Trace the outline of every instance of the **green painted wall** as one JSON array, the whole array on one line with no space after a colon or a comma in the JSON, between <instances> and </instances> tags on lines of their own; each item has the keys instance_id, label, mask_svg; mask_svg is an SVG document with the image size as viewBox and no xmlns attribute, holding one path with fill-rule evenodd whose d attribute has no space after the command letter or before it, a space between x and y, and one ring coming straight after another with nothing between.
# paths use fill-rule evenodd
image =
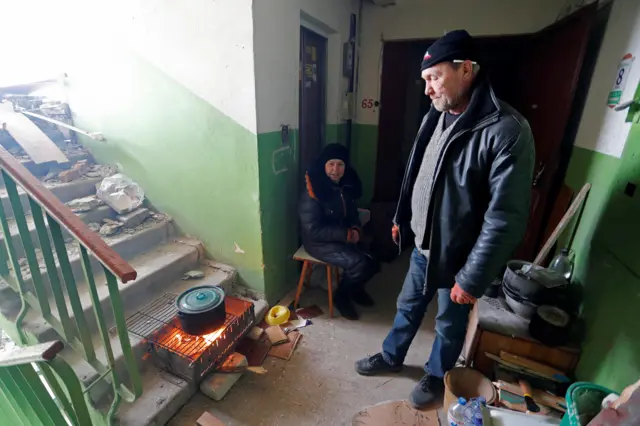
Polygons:
<instances>
[{"instance_id":1,"label":"green painted wall","mask_svg":"<svg viewBox=\"0 0 640 426\"><path fill-rule=\"evenodd\" d=\"M300 263L292 260L292 256L300 245L299 234L298 200L303 188L303 181L299 161L299 142L297 129L291 129L289 137L289 145L283 145L280 132L259 133L258 138L258 145L260 192L260 202L265 284L267 299L273 304L297 284L300 272ZM326 124L325 143L346 143L347 124L332 124Z\"/></svg>"},{"instance_id":2,"label":"green painted wall","mask_svg":"<svg viewBox=\"0 0 640 426\"><path fill-rule=\"evenodd\" d=\"M591 182L592 188L572 247L576 252L576 278L583 284L585 297L582 314L586 324L587 336L583 346L583 353L576 373L579 379L595 382L619 391L640 377L640 329L637 325L637 313L640 309L640 226L638 219L640 210L640 192L631 197L623 193L628 181L640 185L640 126L634 125L629 135L623 154L620 159L581 148L575 147L565 182L576 191L586 182Z\"/></svg>"},{"instance_id":3,"label":"green painted wall","mask_svg":"<svg viewBox=\"0 0 640 426\"><path fill-rule=\"evenodd\" d=\"M160 210L171 215L182 231L201 240L212 258L236 266L243 281L257 291L264 292L263 254L260 227L257 136L228 117L149 63L129 52L101 52L99 66L69 70L71 95L70 104L78 127L104 132L107 142L99 142L88 139L83 140L100 162L121 165L123 172L135 180L145 189L148 199ZM235 244L244 250L243 254L234 252Z\"/></svg>"},{"instance_id":4,"label":"green painted wall","mask_svg":"<svg viewBox=\"0 0 640 426\"><path fill-rule=\"evenodd\" d=\"M267 298L270 303L276 302L290 289L294 287L299 273L299 264L291 259L299 245L299 226L297 206L301 185L298 158L298 132L294 130L290 132L288 145L283 145L280 132L261 133L258 136L259 177L265 287Z\"/></svg>"},{"instance_id":5,"label":"green painted wall","mask_svg":"<svg viewBox=\"0 0 640 426\"><path fill-rule=\"evenodd\" d=\"M332 143L339 143L346 144L346 139L347 131L348 127L346 123L339 124L327 124L325 131L325 141L327 144Z\"/></svg>"},{"instance_id":6,"label":"green painted wall","mask_svg":"<svg viewBox=\"0 0 640 426\"><path fill-rule=\"evenodd\" d=\"M351 156L353 165L357 171L363 183L363 196L360 202L360 207L369 207L373 196L377 155L378 125L368 125L355 123L353 127L352 137Z\"/></svg>"}]
</instances>

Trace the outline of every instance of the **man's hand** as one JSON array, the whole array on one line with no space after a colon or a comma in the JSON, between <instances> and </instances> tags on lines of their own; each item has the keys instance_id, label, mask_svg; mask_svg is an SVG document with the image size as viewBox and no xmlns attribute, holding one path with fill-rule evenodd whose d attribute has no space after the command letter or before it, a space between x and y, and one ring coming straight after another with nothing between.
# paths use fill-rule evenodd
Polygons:
<instances>
[{"instance_id":1,"label":"man's hand","mask_svg":"<svg viewBox=\"0 0 640 426\"><path fill-rule=\"evenodd\" d=\"M399 235L400 233L399 228L397 225L393 225L392 230L392 237L393 241L397 246L399 243Z\"/></svg>"},{"instance_id":2,"label":"man's hand","mask_svg":"<svg viewBox=\"0 0 640 426\"><path fill-rule=\"evenodd\" d=\"M451 291L451 295L450 297L453 302L459 304L476 304L477 299L462 289L457 282Z\"/></svg>"}]
</instances>

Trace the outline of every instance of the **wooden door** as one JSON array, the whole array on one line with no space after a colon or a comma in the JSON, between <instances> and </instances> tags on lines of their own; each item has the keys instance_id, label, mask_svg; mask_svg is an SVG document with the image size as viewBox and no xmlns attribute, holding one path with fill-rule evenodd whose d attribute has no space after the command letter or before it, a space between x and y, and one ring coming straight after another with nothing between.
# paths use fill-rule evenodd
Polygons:
<instances>
[{"instance_id":1,"label":"wooden door","mask_svg":"<svg viewBox=\"0 0 640 426\"><path fill-rule=\"evenodd\" d=\"M380 101L380 115L378 131L378 148L375 173L374 202L397 202L405 166L402 160L401 143L404 137L404 125L406 105L406 91L407 81L420 76L419 63L412 56L411 44L404 42L393 42L385 44L383 52L383 68Z\"/></svg>"},{"instance_id":2,"label":"wooden door","mask_svg":"<svg viewBox=\"0 0 640 426\"><path fill-rule=\"evenodd\" d=\"M597 11L597 3L586 7L532 36L522 53L515 77L518 91L513 98L514 106L528 119L534 135L536 150L536 164L532 195L531 213L524 241L517 253L519 259L530 260L535 257L543 231L543 221L547 207L553 202L549 196L558 173L563 141L574 102L575 93L591 28Z\"/></svg>"},{"instance_id":3,"label":"wooden door","mask_svg":"<svg viewBox=\"0 0 640 426\"><path fill-rule=\"evenodd\" d=\"M299 124L300 146L300 171L302 175L320 153L324 145L325 135L325 93L326 59L327 39L310 30L301 27L300 36L300 68L299 91Z\"/></svg>"}]
</instances>

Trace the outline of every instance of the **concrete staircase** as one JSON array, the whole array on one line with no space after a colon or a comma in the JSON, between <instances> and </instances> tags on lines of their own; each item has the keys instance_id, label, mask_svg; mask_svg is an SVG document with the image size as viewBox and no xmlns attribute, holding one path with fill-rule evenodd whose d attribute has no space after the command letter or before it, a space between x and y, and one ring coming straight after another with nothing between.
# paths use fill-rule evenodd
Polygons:
<instances>
[{"instance_id":1,"label":"concrete staircase","mask_svg":"<svg viewBox=\"0 0 640 426\"><path fill-rule=\"evenodd\" d=\"M139 275L135 281L120 285L120 291L125 310L125 317L129 317L166 293L178 294L195 285L211 284L222 286L227 294L237 294L242 291L236 284L237 273L232 267L203 259L203 246L199 241L179 235L171 219L164 215L155 213L135 228L103 238L111 248L132 265ZM163 425L196 391L196 387L177 377L156 368L149 359L143 359L145 345L141 339L130 333L131 343L135 350L143 378L144 394L133 404L122 403L117 415L117 424L128 425ZM79 245L70 237L66 242L67 250L80 295L85 317L91 330L97 357L107 365L87 286L81 267ZM48 187L61 201L65 202L95 194L96 186L103 178L83 178L67 183L46 183ZM24 327L42 342L60 339L59 335L41 316L31 309L25 318ZM71 365L82 382L87 386L97 380L100 375L77 353L68 346L61 355ZM109 329L115 325L105 278L98 273L102 270L97 260L91 259L100 301ZM0 284L0 312L9 319L14 320L20 309L20 298L3 280ZM112 385L103 379L92 386L89 394L95 406L107 410L113 398ZM116 214L109 206L101 206L79 215L86 223L99 222L106 218L114 218ZM121 347L116 333L111 333L111 345L115 354L116 368L126 385L128 377L125 371ZM185 281L180 278L185 272L194 269L202 270L205 274L203 279ZM23 250L17 228L13 225L11 236L19 256L23 256ZM8 216L12 215L6 192L2 183L0 197ZM32 218L27 217L32 240L36 245L38 240ZM45 168L33 168L32 173L39 177L50 172ZM41 272L45 286L49 288L48 276L42 261ZM256 301L256 314L266 308L264 301ZM57 317L53 296L49 294L53 314ZM24 198L23 203L25 212L29 212L29 205ZM27 285L31 285L31 278L29 274L25 278ZM4 241L0 241L0 250L5 251ZM29 271L25 261L23 273ZM69 305L69 315L73 316Z\"/></svg>"}]
</instances>

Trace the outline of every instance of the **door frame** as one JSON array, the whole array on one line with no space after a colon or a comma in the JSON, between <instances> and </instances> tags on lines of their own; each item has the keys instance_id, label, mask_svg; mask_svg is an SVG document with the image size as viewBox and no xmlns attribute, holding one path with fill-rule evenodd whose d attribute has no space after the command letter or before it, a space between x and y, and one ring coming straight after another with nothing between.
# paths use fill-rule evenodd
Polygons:
<instances>
[{"instance_id":1,"label":"door frame","mask_svg":"<svg viewBox=\"0 0 640 426\"><path fill-rule=\"evenodd\" d=\"M304 176L304 166L302 163L301 153L302 149L302 139L301 137L303 124L302 111L304 91L302 90L302 60L304 44L303 43L303 33L306 31L324 39L324 48L322 53L324 60L322 65L318 70L319 81L322 80L321 89L320 128L321 129L320 140L323 147L326 142L326 131L328 76L329 35L315 25L301 18L299 33L298 62L298 74L299 78L297 86L298 94L297 93L298 131L298 144L296 156L298 161L298 176Z\"/></svg>"},{"instance_id":2,"label":"door frame","mask_svg":"<svg viewBox=\"0 0 640 426\"><path fill-rule=\"evenodd\" d=\"M532 188L533 196L532 205L539 204L538 219L530 219L528 226L535 220L540 226L544 226L554 205L559 189L562 184L574 141L569 138L570 123L576 107L582 108L575 104L576 91L580 75L580 69L577 69L570 82L571 88L570 95L573 100L567 121L562 131L558 136L560 140L558 147L558 153L561 158L557 158L546 172L545 180L548 187L543 199L536 199L537 192ZM404 43L414 43L418 42L427 43L432 40L426 39L418 40L401 40L385 42L382 62L380 114L378 124L378 137L376 143L377 158L376 163L373 193L373 201L393 201L388 198L392 193L391 189L379 188L379 184L388 178L388 163L386 163L386 173L381 170L380 161L390 161L390 156L385 154L384 159L379 155L381 147L385 142L381 136L388 131L386 127L390 118L385 117L385 108L389 110L389 90L394 88L384 84L390 77L385 71L387 63L391 61L395 67L406 68L406 66L393 61L388 56L388 47L393 44L399 47ZM475 39L519 38L523 43L549 34L553 31L566 25L571 22L595 17L597 10L597 3L592 3L534 33L479 37ZM534 257L530 254L536 252L544 241L541 241L544 231L535 229L537 237L524 241L520 247L518 255L524 258ZM397 103L390 108L399 108L404 111L405 104L399 105ZM585 51L583 48L580 59L581 67L584 61ZM583 42L586 47L592 33L589 33ZM524 114L526 112L520 108L519 111ZM528 233L532 231L528 228Z\"/></svg>"}]
</instances>

